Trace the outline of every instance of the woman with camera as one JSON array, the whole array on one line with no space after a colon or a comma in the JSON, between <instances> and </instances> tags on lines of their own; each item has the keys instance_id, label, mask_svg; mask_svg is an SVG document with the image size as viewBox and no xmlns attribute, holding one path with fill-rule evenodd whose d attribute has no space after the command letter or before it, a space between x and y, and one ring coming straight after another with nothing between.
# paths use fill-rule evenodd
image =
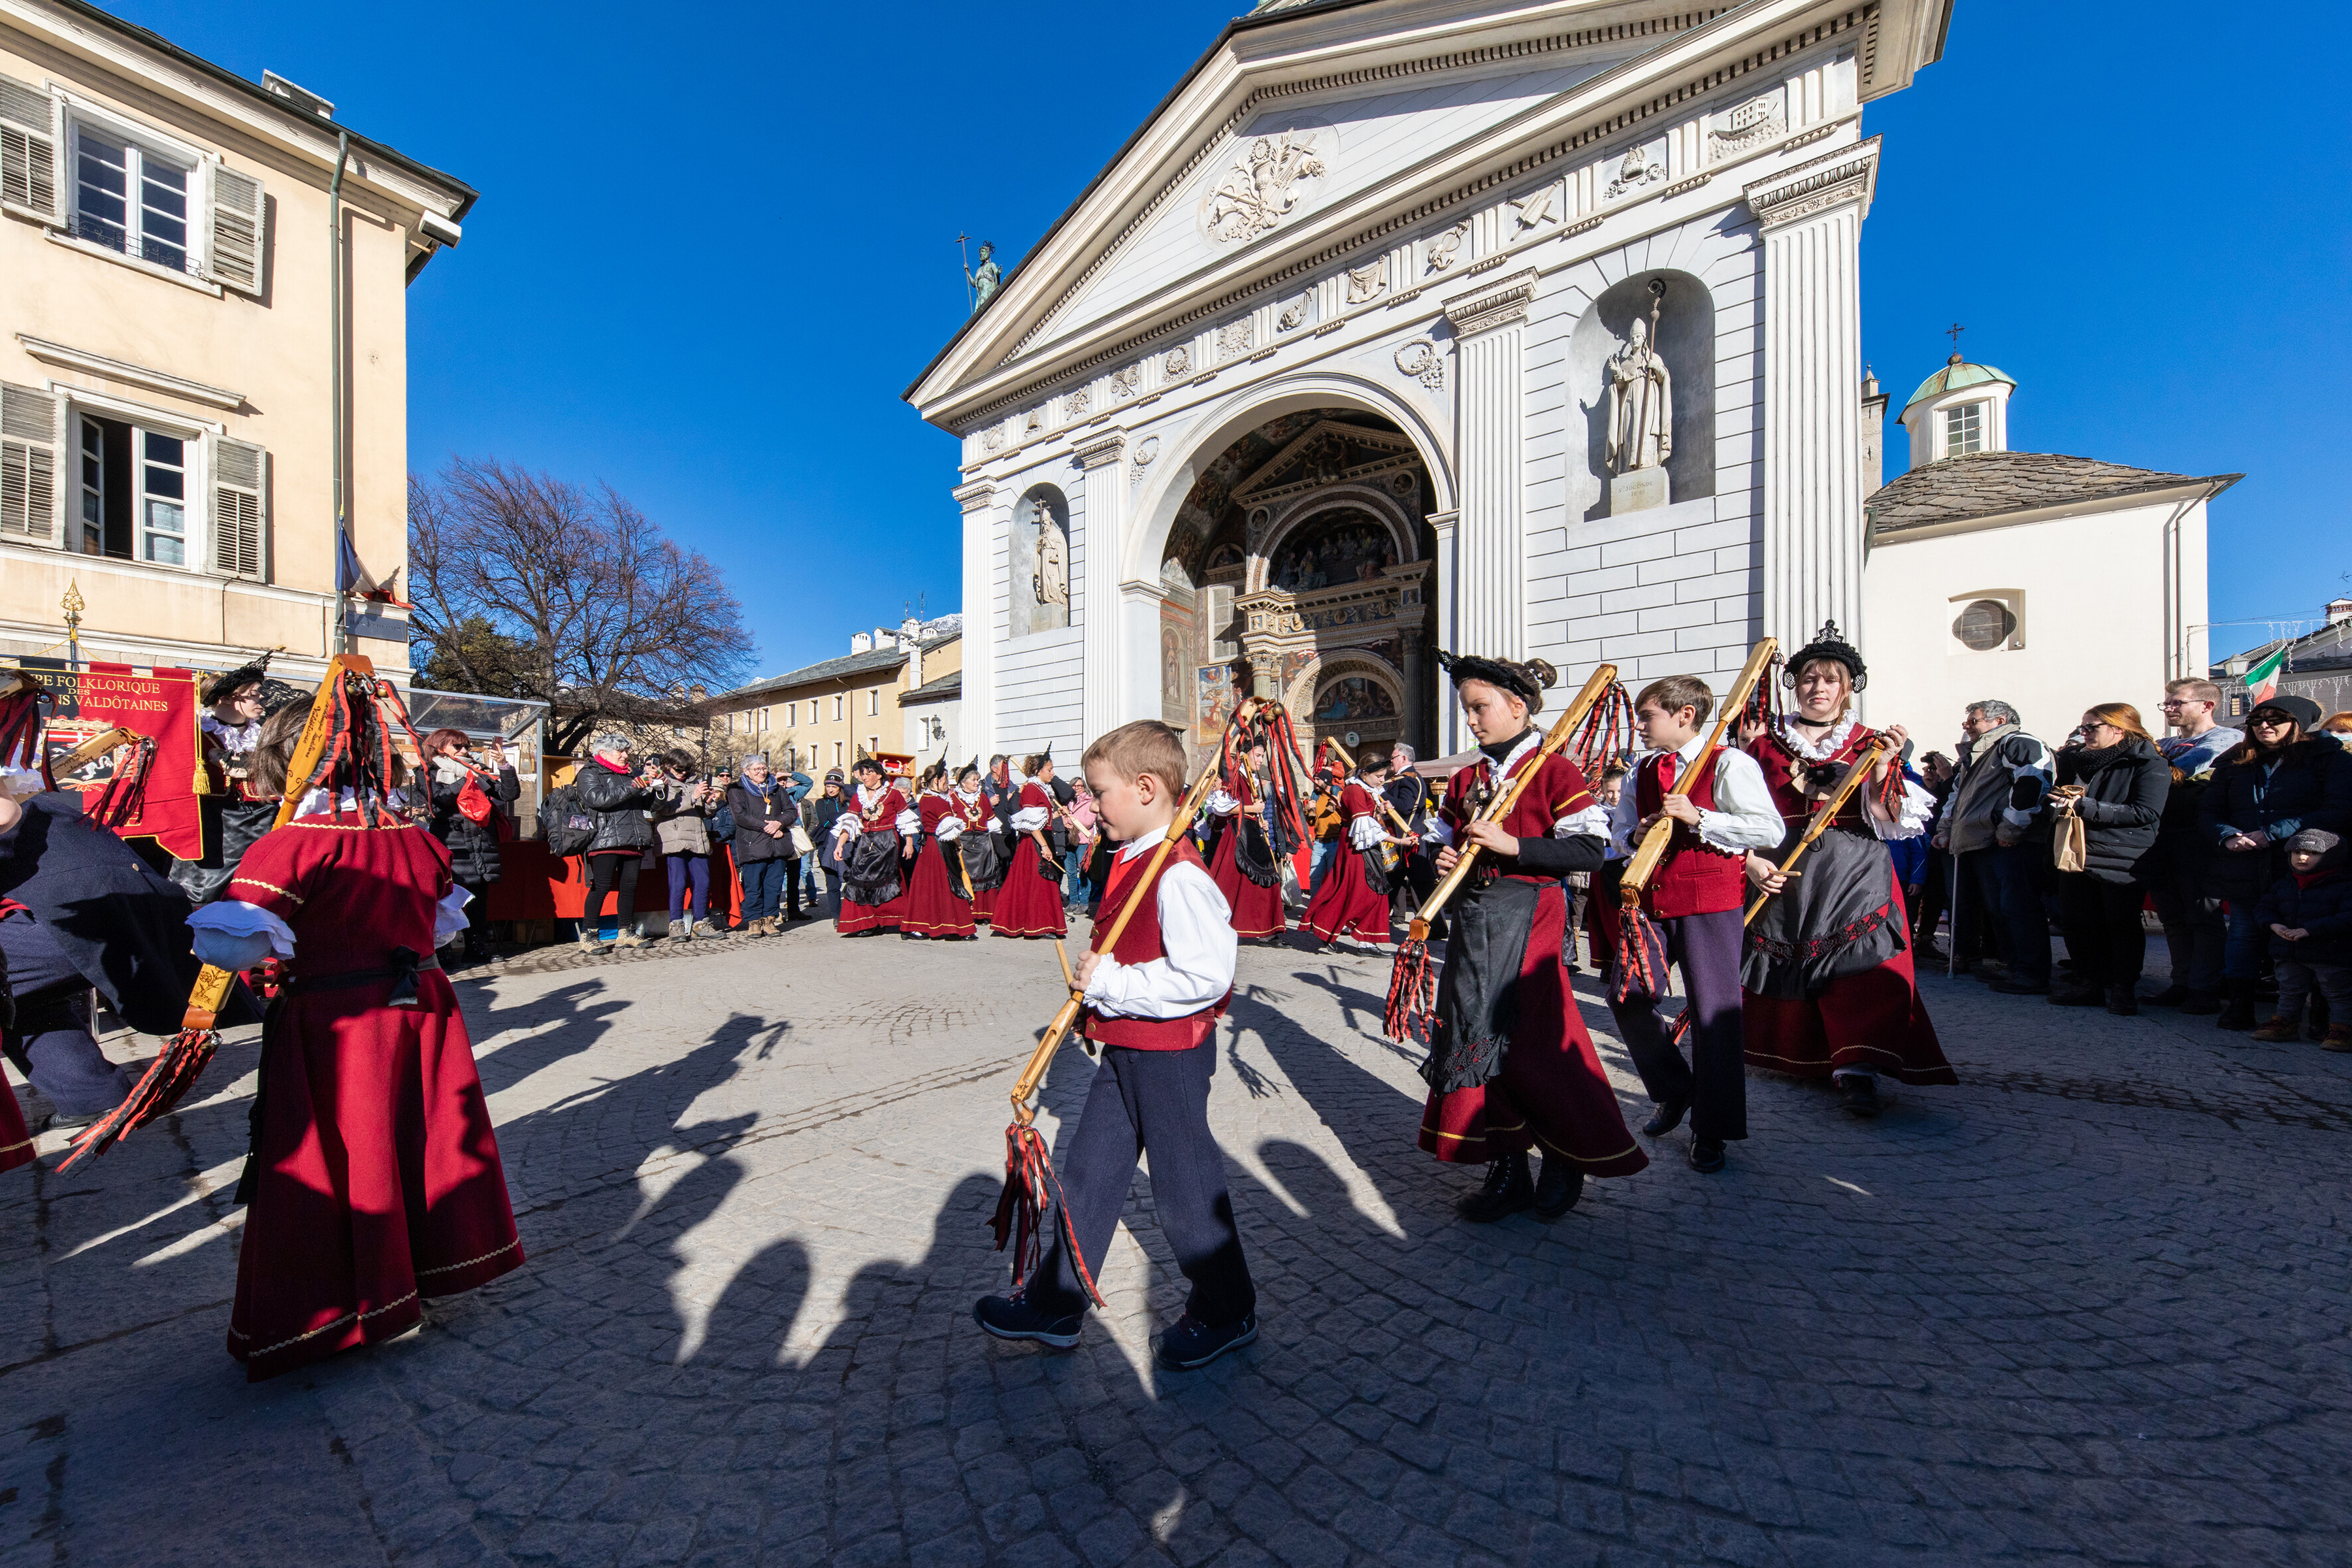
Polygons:
<instances>
[{"instance_id":1,"label":"woman with camera","mask_svg":"<svg viewBox=\"0 0 2352 1568\"><path fill-rule=\"evenodd\" d=\"M503 740L488 742L487 759L476 751L465 732L444 727L426 735L422 747L431 764L426 781L429 831L449 849L453 880L473 896L466 907L464 962L468 964L485 963L492 956L487 936L487 889L500 878L500 827L521 790Z\"/></svg>"},{"instance_id":2,"label":"woman with camera","mask_svg":"<svg viewBox=\"0 0 2352 1568\"><path fill-rule=\"evenodd\" d=\"M711 843L709 824L725 801L714 779L698 775L695 757L681 748L656 760L664 775L660 791L663 803L656 809L656 836L667 867L670 933L672 941L691 942L698 926L710 935L708 913Z\"/></svg>"},{"instance_id":3,"label":"woman with camera","mask_svg":"<svg viewBox=\"0 0 2352 1568\"><path fill-rule=\"evenodd\" d=\"M2105 1005L2111 1015L2137 1015L2137 991L2147 944L2140 914L2148 891L2143 867L2153 848L2171 784L2171 768L2144 727L2137 710L2126 702L2092 707L2055 758L2055 784L2048 796L2054 811L2080 820L2084 848L2079 868L2061 868L2057 874L2061 921L2074 977L2049 992L2050 1004L2069 1006Z\"/></svg>"}]
</instances>

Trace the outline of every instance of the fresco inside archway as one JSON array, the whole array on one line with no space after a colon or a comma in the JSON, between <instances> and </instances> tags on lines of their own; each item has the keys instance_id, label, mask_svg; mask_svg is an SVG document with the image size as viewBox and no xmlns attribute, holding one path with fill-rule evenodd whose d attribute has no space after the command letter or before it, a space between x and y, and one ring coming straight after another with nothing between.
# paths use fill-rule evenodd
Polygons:
<instances>
[{"instance_id":1,"label":"fresco inside archway","mask_svg":"<svg viewBox=\"0 0 2352 1568\"><path fill-rule=\"evenodd\" d=\"M1286 702L1306 745L1354 735L1359 750L1401 738L1425 747L1435 732L1434 663L1425 657L1434 623L1433 537L1424 519L1430 481L1411 442L1388 420L1354 409L1320 409L1280 416L1236 439L1205 467L1178 509L1161 570L1162 717L1183 732L1196 753L1215 743L1241 697L1255 693Z\"/></svg>"}]
</instances>

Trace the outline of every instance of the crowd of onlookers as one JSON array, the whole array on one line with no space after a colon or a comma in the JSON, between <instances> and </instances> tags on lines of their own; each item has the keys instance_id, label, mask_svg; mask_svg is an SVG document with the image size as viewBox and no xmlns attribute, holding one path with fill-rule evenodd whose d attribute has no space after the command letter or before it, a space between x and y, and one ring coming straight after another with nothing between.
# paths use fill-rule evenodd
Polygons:
<instances>
[{"instance_id":1,"label":"crowd of onlookers","mask_svg":"<svg viewBox=\"0 0 2352 1568\"><path fill-rule=\"evenodd\" d=\"M1938 804L1934 840L1911 900L1918 950L1928 955L1939 919L1952 916L1945 962L2006 992L2132 1016L2144 1003L2215 1017L2219 1026L2284 1042L2304 1035L2336 1050L2352 1050L2352 888L2345 840L2352 822L2352 711L2327 716L2304 697L2276 694L2253 706L2242 731L2217 722L2221 689L2207 679L2180 679L2168 685L2159 737L2128 703L2097 704L2055 750L2025 731L2012 707L1993 700L1969 706L1957 756L1927 753L1920 771ZM2170 953L2169 984L2144 996L2145 910L2154 909ZM2049 935L2053 915L2067 953L2054 971ZM2268 1022L2258 1017L2262 1000L2275 994Z\"/></svg>"}]
</instances>

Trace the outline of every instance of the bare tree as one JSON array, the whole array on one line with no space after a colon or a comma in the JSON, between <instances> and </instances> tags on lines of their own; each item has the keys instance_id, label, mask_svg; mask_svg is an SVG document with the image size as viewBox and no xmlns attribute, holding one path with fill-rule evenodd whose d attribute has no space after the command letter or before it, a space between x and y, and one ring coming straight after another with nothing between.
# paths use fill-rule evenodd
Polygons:
<instances>
[{"instance_id":1,"label":"bare tree","mask_svg":"<svg viewBox=\"0 0 2352 1568\"><path fill-rule=\"evenodd\" d=\"M454 459L437 481L410 479L409 518L413 636L426 647L422 667L481 693L534 698L551 704L550 750L572 753L600 728L698 727L704 722L702 689L726 689L749 664L752 653L740 606L710 561L672 541L638 509L606 485L593 490L488 459Z\"/></svg>"}]
</instances>

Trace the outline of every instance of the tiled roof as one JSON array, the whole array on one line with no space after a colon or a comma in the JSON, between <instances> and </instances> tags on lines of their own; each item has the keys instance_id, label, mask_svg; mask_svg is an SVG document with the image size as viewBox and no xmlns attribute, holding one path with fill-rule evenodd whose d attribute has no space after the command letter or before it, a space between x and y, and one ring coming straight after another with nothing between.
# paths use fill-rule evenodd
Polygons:
<instances>
[{"instance_id":1,"label":"tiled roof","mask_svg":"<svg viewBox=\"0 0 2352 1568\"><path fill-rule=\"evenodd\" d=\"M720 695L719 700L758 695L800 686L824 683L895 670L906 662L907 653L896 647L845 656L756 681Z\"/></svg>"},{"instance_id":2,"label":"tiled roof","mask_svg":"<svg viewBox=\"0 0 2352 1568\"><path fill-rule=\"evenodd\" d=\"M961 694L961 671L958 670L922 686L901 693L898 699L899 706L905 706L957 696Z\"/></svg>"},{"instance_id":3,"label":"tiled roof","mask_svg":"<svg viewBox=\"0 0 2352 1568\"><path fill-rule=\"evenodd\" d=\"M2018 452L1979 452L1935 461L1906 472L1864 500L1874 534L1885 536L1937 524L1998 516L2041 508L2114 499L2193 483L2233 484L2242 475L2199 477L2135 468L2066 455Z\"/></svg>"}]
</instances>

